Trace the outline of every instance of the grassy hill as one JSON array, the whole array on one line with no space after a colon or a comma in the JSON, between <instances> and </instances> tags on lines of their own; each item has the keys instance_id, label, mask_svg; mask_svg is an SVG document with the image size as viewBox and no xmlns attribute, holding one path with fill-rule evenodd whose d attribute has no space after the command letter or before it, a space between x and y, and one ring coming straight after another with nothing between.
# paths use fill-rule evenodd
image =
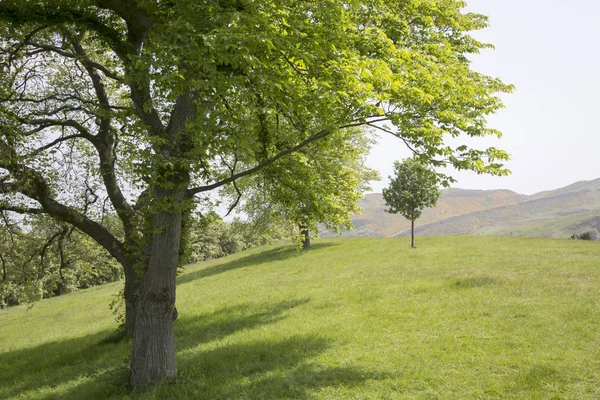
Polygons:
<instances>
[{"instance_id":1,"label":"grassy hill","mask_svg":"<svg viewBox=\"0 0 600 400\"><path fill-rule=\"evenodd\" d=\"M187 267L179 278L178 297L179 318L176 322L179 375L177 383L155 387L149 393L128 394L126 386L129 343L107 341L115 324L107 305L121 285L112 284L38 302L31 308L20 306L0 311L0 398L47 399L483 399L600 399L600 275L598 242L465 236L420 238L417 250L410 250L407 238L357 238L320 240L309 253L297 253L292 245L270 246Z\"/></svg>"},{"instance_id":2,"label":"grassy hill","mask_svg":"<svg viewBox=\"0 0 600 400\"><path fill-rule=\"evenodd\" d=\"M566 187L529 196L519 194L506 190L493 190L489 191L454 189L443 191L437 206L432 209L426 209L417 223L416 232L423 236L484 234L566 238L575 233L581 233L587 230L600 230L598 218L600 214L600 179L592 181L578 182ZM400 215L392 215L385 213L385 204L380 194L368 194L361 202L362 212L353 219L355 229L343 234L347 236L405 236L410 234L410 223Z\"/></svg>"}]
</instances>

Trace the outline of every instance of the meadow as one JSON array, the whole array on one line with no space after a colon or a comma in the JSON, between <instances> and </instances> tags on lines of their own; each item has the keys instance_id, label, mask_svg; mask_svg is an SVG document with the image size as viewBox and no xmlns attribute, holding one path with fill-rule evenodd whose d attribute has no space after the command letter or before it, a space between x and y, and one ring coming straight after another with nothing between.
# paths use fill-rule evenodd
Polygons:
<instances>
[{"instance_id":1,"label":"meadow","mask_svg":"<svg viewBox=\"0 0 600 400\"><path fill-rule=\"evenodd\" d=\"M269 246L186 267L178 279L177 303L180 317L176 322L179 375L174 383L160 384L143 393L130 392L127 385L130 342L114 338L116 323L108 305L122 285L115 283L0 311L0 399L460 399L599 399L600 391L600 243L583 241L470 236L417 238L417 249L409 249L409 238L350 238L317 240L309 252L300 253L290 244Z\"/></svg>"}]
</instances>

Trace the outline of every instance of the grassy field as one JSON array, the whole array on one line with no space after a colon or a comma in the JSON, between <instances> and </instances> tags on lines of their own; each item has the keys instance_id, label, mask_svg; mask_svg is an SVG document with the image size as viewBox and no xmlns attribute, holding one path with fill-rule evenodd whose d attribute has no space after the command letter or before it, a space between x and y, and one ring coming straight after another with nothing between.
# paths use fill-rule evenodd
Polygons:
<instances>
[{"instance_id":1,"label":"grassy field","mask_svg":"<svg viewBox=\"0 0 600 400\"><path fill-rule=\"evenodd\" d=\"M271 246L188 267L179 278L177 334L179 376L175 384L158 385L145 394L127 392L127 362L131 343L106 341L116 326L107 304L121 285L108 285L36 303L31 309L22 306L0 311L0 398L45 399L85 398L98 399L562 399L599 399L600 391L600 243L562 240L482 237L417 238L417 249L411 250L407 238L381 239L359 238L320 240L309 253L298 254L292 246Z\"/></svg>"}]
</instances>

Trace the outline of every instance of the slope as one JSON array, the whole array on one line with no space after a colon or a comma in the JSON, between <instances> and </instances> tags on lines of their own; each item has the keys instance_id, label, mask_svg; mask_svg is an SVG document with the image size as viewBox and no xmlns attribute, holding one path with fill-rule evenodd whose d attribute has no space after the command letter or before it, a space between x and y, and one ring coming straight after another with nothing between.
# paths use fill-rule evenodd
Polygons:
<instances>
[{"instance_id":1,"label":"slope","mask_svg":"<svg viewBox=\"0 0 600 400\"><path fill-rule=\"evenodd\" d=\"M484 237L439 237L421 239L418 249L412 251L406 238L379 239L361 238L321 240L309 253L296 253L293 245L271 246L187 267L179 278L178 303L180 318L175 322L180 376L174 384L161 384L144 393L128 393L126 383L129 342L107 340L115 324L106 304L121 287L113 284L42 301L29 308L21 306L0 311L0 398L59 399L109 398L114 399L334 399L429 398L458 399L492 398L513 399L568 398L577 399L600 399L600 311L597 306L600 301L600 270L596 267L600 252L598 243L560 240Z\"/></svg>"}]
</instances>

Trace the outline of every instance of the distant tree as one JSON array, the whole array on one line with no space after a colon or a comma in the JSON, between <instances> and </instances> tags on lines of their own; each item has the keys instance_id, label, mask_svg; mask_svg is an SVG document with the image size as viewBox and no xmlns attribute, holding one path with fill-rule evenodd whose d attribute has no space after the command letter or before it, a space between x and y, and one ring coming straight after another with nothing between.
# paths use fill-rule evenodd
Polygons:
<instances>
[{"instance_id":1,"label":"distant tree","mask_svg":"<svg viewBox=\"0 0 600 400\"><path fill-rule=\"evenodd\" d=\"M294 234L303 250L309 249L311 233L317 234L320 225L337 232L342 228L351 229L351 214L360 210L358 202L366 191L370 190L369 183L380 179L378 172L366 166L365 161L373 142L360 128L350 128L336 132L323 139L319 146L307 146L306 150L300 151L255 175L239 181L236 188L242 196L243 202L241 209L256 223L298 229L299 236ZM230 196L236 194L229 188L222 193Z\"/></svg>"},{"instance_id":2,"label":"distant tree","mask_svg":"<svg viewBox=\"0 0 600 400\"><path fill-rule=\"evenodd\" d=\"M390 177L390 183L388 187L383 190L383 197L389 208L385 211L394 214L399 213L411 221L411 247L415 248L414 231L414 223L421 215L423 209L427 207L432 207L436 204L441 192L438 187L438 175L424 163L416 158L410 158L405 160L401 163L397 161L394 163L395 175Z\"/></svg>"}]
</instances>

